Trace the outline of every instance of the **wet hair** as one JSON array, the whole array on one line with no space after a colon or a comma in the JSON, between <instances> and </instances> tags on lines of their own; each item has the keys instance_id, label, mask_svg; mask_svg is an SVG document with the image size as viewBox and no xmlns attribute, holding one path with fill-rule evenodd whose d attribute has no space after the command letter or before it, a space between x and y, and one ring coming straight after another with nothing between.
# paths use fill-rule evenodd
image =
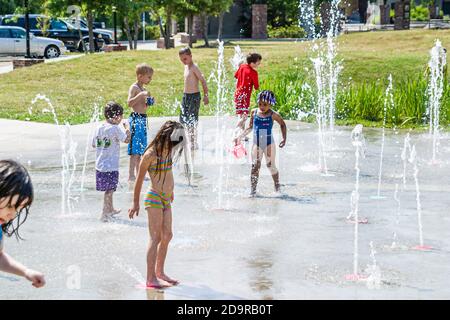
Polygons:
<instances>
[{"instance_id":1,"label":"wet hair","mask_svg":"<svg viewBox=\"0 0 450 320\"><path fill-rule=\"evenodd\" d=\"M28 216L30 207L34 198L33 186L28 171L20 164L12 160L0 160L0 199L9 197L9 203L5 206L7 207L12 205L12 201L15 196L18 196L17 201L15 204L15 209L18 210L23 204L23 207L17 214L16 218L1 226L3 232L8 236L16 235L17 239L22 239L18 232L19 227L25 222Z\"/></svg>"},{"instance_id":2,"label":"wet hair","mask_svg":"<svg viewBox=\"0 0 450 320\"><path fill-rule=\"evenodd\" d=\"M179 50L179 55L192 55L192 53L189 47L185 47Z\"/></svg>"},{"instance_id":3,"label":"wet hair","mask_svg":"<svg viewBox=\"0 0 450 320\"><path fill-rule=\"evenodd\" d=\"M112 119L116 117L116 116L120 116L123 115L124 109L123 111L123 107L119 104L113 101L109 101L111 102L108 102L104 109L104 115L106 119Z\"/></svg>"},{"instance_id":4,"label":"wet hair","mask_svg":"<svg viewBox=\"0 0 450 320\"><path fill-rule=\"evenodd\" d=\"M184 148L183 145L188 141L184 141L186 137L184 130L185 130L182 124L176 121L166 121L157 133L155 137L146 149L145 152L149 149L153 149L156 154L158 160L155 175L159 172L159 179L161 179L161 164L160 162L172 160L172 164L173 163L177 162L182 153ZM167 154L163 160L163 152L166 148ZM166 176L166 172L164 172L164 180ZM180 145L181 147L177 150Z\"/></svg>"},{"instance_id":5,"label":"wet hair","mask_svg":"<svg viewBox=\"0 0 450 320\"><path fill-rule=\"evenodd\" d=\"M153 68L148 65L149 64L143 63L136 66L136 75L142 75L153 74L154 72Z\"/></svg>"},{"instance_id":6,"label":"wet hair","mask_svg":"<svg viewBox=\"0 0 450 320\"><path fill-rule=\"evenodd\" d=\"M247 64L256 63L257 63L257 62L262 60L262 56L260 54L256 53L251 53L249 54L248 54L246 58Z\"/></svg>"},{"instance_id":7,"label":"wet hair","mask_svg":"<svg viewBox=\"0 0 450 320\"><path fill-rule=\"evenodd\" d=\"M276 104L276 100L275 95L272 91L268 90L262 90L257 96L257 102L263 101L267 102L272 106L274 106Z\"/></svg>"}]
</instances>

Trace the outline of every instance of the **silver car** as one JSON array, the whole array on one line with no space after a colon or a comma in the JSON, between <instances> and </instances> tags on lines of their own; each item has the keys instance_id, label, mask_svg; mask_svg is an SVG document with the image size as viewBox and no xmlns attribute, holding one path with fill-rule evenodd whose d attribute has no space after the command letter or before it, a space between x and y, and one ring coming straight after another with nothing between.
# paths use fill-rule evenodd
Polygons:
<instances>
[{"instance_id":1,"label":"silver car","mask_svg":"<svg viewBox=\"0 0 450 320\"><path fill-rule=\"evenodd\" d=\"M20 27L4 26L0 26L0 55L4 55L21 56L26 55L26 30ZM44 57L48 59L58 57L66 52L66 48L63 42L60 40L42 37L37 37L30 33L30 52L32 56L39 57Z\"/></svg>"}]
</instances>

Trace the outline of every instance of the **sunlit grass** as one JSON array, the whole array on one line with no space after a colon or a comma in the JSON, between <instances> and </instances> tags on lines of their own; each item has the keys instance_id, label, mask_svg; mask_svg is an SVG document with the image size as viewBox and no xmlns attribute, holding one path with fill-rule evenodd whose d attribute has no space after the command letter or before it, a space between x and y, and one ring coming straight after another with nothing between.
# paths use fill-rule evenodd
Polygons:
<instances>
[{"instance_id":1,"label":"sunlit grass","mask_svg":"<svg viewBox=\"0 0 450 320\"><path fill-rule=\"evenodd\" d=\"M103 106L107 100L115 100L125 106L129 86L135 81L134 69L137 64L146 62L155 69L153 80L148 88L156 100L156 105L149 109L150 116L173 115L178 114L176 100L181 101L183 89L183 67L178 58L178 48L162 51L134 51L89 55L63 62L35 66L0 75L0 117L12 119L29 119L33 121L52 122L52 116L40 112L44 107L40 101L29 115L28 109L33 98L39 93L49 97L55 106L60 121L67 121L73 124L87 122L91 116L95 103ZM423 77L431 48L436 38L440 38L445 48L450 41L449 31L429 30L413 30L390 32L369 32L339 36L339 57L343 62L344 69L340 77L340 87L338 113L341 122L359 118L379 122L382 97L387 76L392 72L396 99L402 107L412 109L401 113L401 121L419 123L423 109L423 96L417 95L415 90L422 90L424 84L412 84L407 81ZM225 60L228 73L230 103L227 109L233 111L231 98L234 88L233 72L229 61L233 55L235 45L240 45L243 52L257 51L264 57L259 73L263 89L273 89L281 103L279 107L285 116L293 118L296 112L292 108L294 99L298 105L301 86L305 83L313 84L310 56L311 42L238 41L226 43ZM193 50L195 60L207 78L214 71L217 58L216 48L197 48ZM209 80L211 102L208 107L202 106L201 114L214 114L215 96L215 84ZM311 102L306 96L299 107L306 110Z\"/></svg>"}]
</instances>

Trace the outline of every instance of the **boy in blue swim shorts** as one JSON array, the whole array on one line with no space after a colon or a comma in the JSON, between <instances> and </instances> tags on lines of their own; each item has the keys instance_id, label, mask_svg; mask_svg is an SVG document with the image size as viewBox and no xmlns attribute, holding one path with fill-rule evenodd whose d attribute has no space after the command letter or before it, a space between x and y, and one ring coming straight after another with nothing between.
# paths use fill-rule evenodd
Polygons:
<instances>
[{"instance_id":1,"label":"boy in blue swim shorts","mask_svg":"<svg viewBox=\"0 0 450 320\"><path fill-rule=\"evenodd\" d=\"M153 104L154 100L144 86L151 82L154 70L146 64L141 64L136 67L136 73L137 81L130 86L128 97L128 105L133 111L129 118L129 129L131 133L131 140L128 146L128 154L130 155L129 178L129 182L135 181L141 157L144 153L147 146L147 137L148 125L147 110L148 106Z\"/></svg>"}]
</instances>

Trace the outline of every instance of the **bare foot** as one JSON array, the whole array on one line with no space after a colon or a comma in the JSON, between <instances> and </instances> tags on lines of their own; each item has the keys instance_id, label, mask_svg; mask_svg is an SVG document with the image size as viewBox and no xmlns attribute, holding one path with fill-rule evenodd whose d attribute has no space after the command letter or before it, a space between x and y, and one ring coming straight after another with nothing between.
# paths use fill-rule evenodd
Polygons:
<instances>
[{"instance_id":1,"label":"bare foot","mask_svg":"<svg viewBox=\"0 0 450 320\"><path fill-rule=\"evenodd\" d=\"M110 222L110 216L107 214L103 213L100 219L100 221L105 222Z\"/></svg>"},{"instance_id":2,"label":"bare foot","mask_svg":"<svg viewBox=\"0 0 450 320\"><path fill-rule=\"evenodd\" d=\"M155 280L149 281L148 280L146 284L147 288L160 289L161 289L169 286L165 285L156 279Z\"/></svg>"},{"instance_id":3,"label":"bare foot","mask_svg":"<svg viewBox=\"0 0 450 320\"><path fill-rule=\"evenodd\" d=\"M168 276L164 274L162 274L157 276L158 278L171 284L172 285L178 285L179 283L179 281L175 279L173 279Z\"/></svg>"},{"instance_id":4,"label":"bare foot","mask_svg":"<svg viewBox=\"0 0 450 320\"><path fill-rule=\"evenodd\" d=\"M109 214L112 216L119 214L121 211L121 209L113 209L111 213Z\"/></svg>"}]
</instances>

